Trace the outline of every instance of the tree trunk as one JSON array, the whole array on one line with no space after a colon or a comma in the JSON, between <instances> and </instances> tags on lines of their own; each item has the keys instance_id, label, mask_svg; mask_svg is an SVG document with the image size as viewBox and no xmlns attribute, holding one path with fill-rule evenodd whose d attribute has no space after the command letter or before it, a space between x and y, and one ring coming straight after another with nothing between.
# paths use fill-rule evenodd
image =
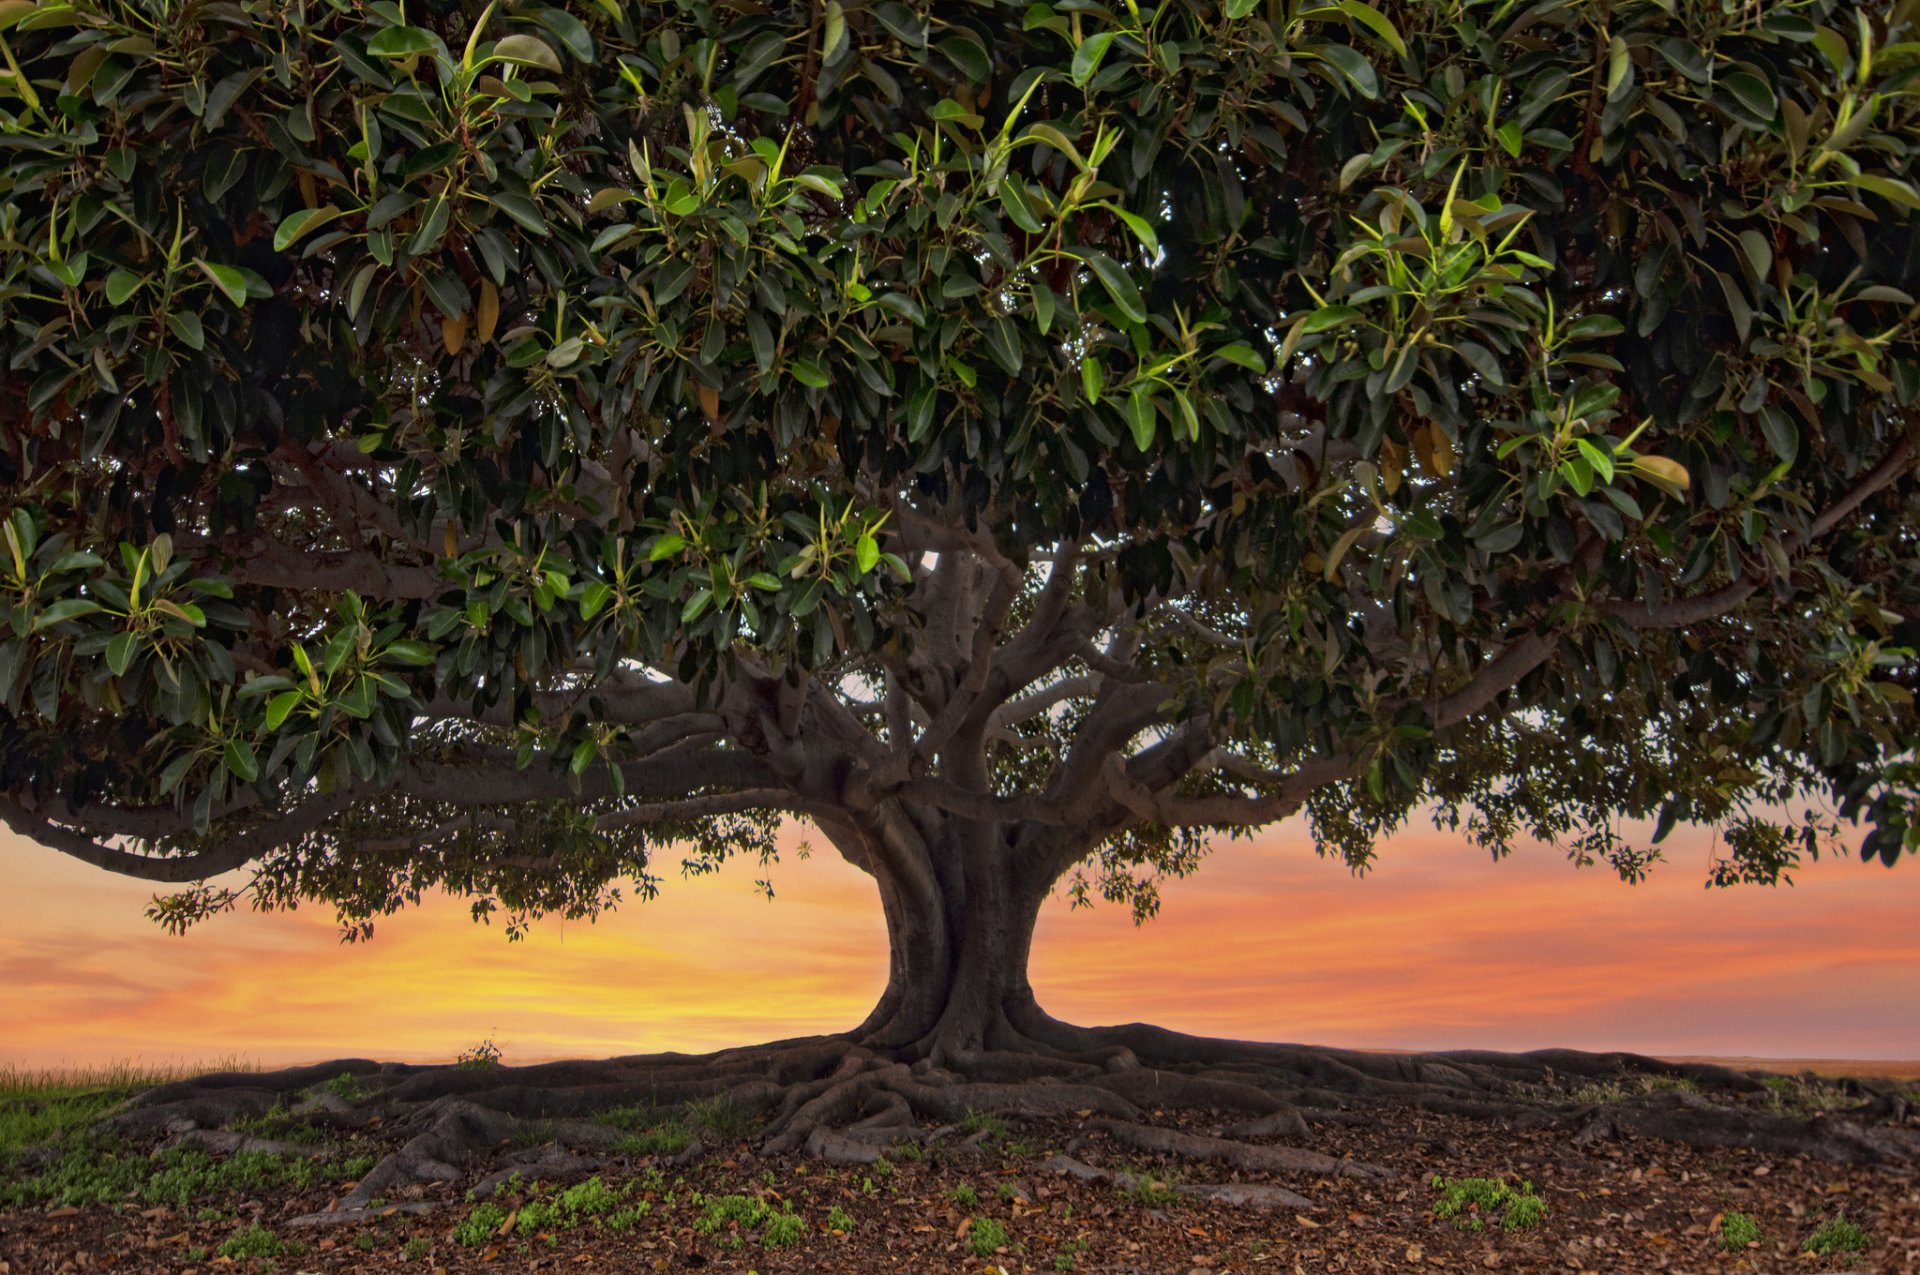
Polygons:
<instances>
[{"instance_id":1,"label":"tree trunk","mask_svg":"<svg viewBox=\"0 0 1920 1275\"><path fill-rule=\"evenodd\" d=\"M913 821L932 832L920 841L930 871L915 883L883 869L875 872L888 929L890 978L878 1004L854 1035L865 1045L914 1059L1025 1044L1019 1024L1048 1021L1037 1005L1028 978L1030 949L1039 909L1051 887L1015 852L1028 842L1017 827L979 825L937 816Z\"/></svg>"}]
</instances>

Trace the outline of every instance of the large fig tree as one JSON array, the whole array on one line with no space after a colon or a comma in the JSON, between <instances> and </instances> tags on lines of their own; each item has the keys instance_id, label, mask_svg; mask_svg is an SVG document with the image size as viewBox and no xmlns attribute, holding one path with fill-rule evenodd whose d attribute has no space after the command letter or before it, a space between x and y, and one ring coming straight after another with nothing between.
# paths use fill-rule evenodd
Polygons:
<instances>
[{"instance_id":1,"label":"large fig tree","mask_svg":"<svg viewBox=\"0 0 1920 1275\"><path fill-rule=\"evenodd\" d=\"M1153 910L1155 879L1192 870L1211 844L1305 811L1321 849L1364 868L1379 837L1423 810L1500 854L1526 836L1638 876L1676 820L1720 829L1719 881L1770 880L1836 844L1890 864L1916 844L1913 686L1920 611L1916 467L1920 9L1912 0L1271 0L929 4L900 1L0 0L0 819L34 841L109 870L177 885L155 907L174 926L231 904L332 903L351 927L445 888L518 926L540 913L593 914L675 855L697 869L771 852L780 816L799 816L875 882L890 934L890 982L853 1041L872 1060L1179 1055L1171 1035L1071 1030L1038 1008L1025 972L1037 909L1055 888Z\"/></svg>"}]
</instances>

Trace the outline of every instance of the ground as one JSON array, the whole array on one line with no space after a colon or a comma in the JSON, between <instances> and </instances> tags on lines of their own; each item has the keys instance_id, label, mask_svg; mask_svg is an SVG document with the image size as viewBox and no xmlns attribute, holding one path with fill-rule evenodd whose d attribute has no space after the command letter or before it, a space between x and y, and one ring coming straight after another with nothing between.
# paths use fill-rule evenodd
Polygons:
<instances>
[{"instance_id":1,"label":"ground","mask_svg":"<svg viewBox=\"0 0 1920 1275\"><path fill-rule=\"evenodd\" d=\"M419 1119L374 1117L358 1128L340 1113L371 1109L379 1078L311 1071L313 1084L221 1133L99 1133L166 1102L120 1107L124 1086L0 1087L0 1275L78 1271L699 1271L716 1275L896 1272L1210 1273L1275 1271L1742 1272L1920 1272L1920 1177L1914 1164L1851 1164L1741 1147L1702 1148L1632 1136L1576 1140L1563 1124L1435 1111L1388 1097L1317 1111L1305 1138L1243 1136L1245 1146L1305 1142L1335 1165L1370 1165L1385 1173L1256 1172L1144 1150L1119 1138L1132 1125L1091 1110L1024 1117L976 1113L900 1140L870 1164L832 1164L799 1152L766 1152L759 1117L725 1099L669 1106L630 1104L594 1112L598 1145L584 1149L582 1121L526 1119L447 1180L406 1182L370 1197L356 1185L422 1135ZM1769 1079L1746 1101L1757 1109L1800 1116L1859 1104L1849 1086L1811 1077ZM1689 1082L1629 1073L1566 1093L1520 1095L1543 1104L1652 1102L1690 1092ZM1245 1112L1147 1108L1142 1113L1160 1134L1212 1137L1245 1121ZM507 1093L515 1070L472 1059L478 1078L426 1072ZM1207 1198L1205 1188L1231 1183L1266 1186L1265 1199Z\"/></svg>"}]
</instances>

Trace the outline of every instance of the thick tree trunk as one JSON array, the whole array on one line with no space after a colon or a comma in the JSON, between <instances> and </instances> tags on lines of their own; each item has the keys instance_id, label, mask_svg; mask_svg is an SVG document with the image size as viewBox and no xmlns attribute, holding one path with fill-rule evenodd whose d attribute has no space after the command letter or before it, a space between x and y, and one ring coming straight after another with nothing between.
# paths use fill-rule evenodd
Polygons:
<instances>
[{"instance_id":1,"label":"thick tree trunk","mask_svg":"<svg viewBox=\"0 0 1920 1275\"><path fill-rule=\"evenodd\" d=\"M1040 879L1014 852L1025 841L1017 829L944 820L933 825L923 843L931 872L915 887L884 871L876 872L889 938L889 980L881 999L854 1035L864 1044L910 1059L948 1057L957 1053L1027 1044L1019 1025L1048 1021L1036 1003L1027 975L1036 917L1052 882Z\"/></svg>"}]
</instances>

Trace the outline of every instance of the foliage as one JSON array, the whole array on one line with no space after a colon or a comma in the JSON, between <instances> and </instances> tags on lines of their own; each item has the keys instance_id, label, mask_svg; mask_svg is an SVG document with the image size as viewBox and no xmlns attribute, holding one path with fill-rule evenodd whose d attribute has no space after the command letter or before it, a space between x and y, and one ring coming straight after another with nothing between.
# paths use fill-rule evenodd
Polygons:
<instances>
[{"instance_id":1,"label":"foliage","mask_svg":"<svg viewBox=\"0 0 1920 1275\"><path fill-rule=\"evenodd\" d=\"M505 1225L509 1215L505 1208L494 1202L488 1201L476 1205L452 1230L452 1239L458 1244L471 1247L486 1243Z\"/></svg>"},{"instance_id":2,"label":"foliage","mask_svg":"<svg viewBox=\"0 0 1920 1275\"><path fill-rule=\"evenodd\" d=\"M1008 1245L1009 1236L1004 1224L995 1219L976 1216L972 1219L967 1231L967 1247L976 1256L985 1258Z\"/></svg>"},{"instance_id":3,"label":"foliage","mask_svg":"<svg viewBox=\"0 0 1920 1275\"><path fill-rule=\"evenodd\" d=\"M305 1252L304 1244L284 1242L257 1220L234 1234L221 1243L216 1251L218 1257L230 1260L245 1260L251 1258L271 1259L285 1255L298 1255Z\"/></svg>"},{"instance_id":4,"label":"foliage","mask_svg":"<svg viewBox=\"0 0 1920 1275\"><path fill-rule=\"evenodd\" d=\"M490 1037L474 1045L463 1049L456 1058L454 1067L465 1070L485 1070L501 1065L502 1052Z\"/></svg>"},{"instance_id":5,"label":"foliage","mask_svg":"<svg viewBox=\"0 0 1920 1275\"><path fill-rule=\"evenodd\" d=\"M1842 1215L1824 1221L1807 1237L1802 1246L1804 1252L1820 1255L1866 1251L1873 1245L1872 1237L1861 1227Z\"/></svg>"},{"instance_id":6,"label":"foliage","mask_svg":"<svg viewBox=\"0 0 1920 1275\"><path fill-rule=\"evenodd\" d=\"M1448 1179L1436 1174L1429 1183L1437 1194L1433 1207L1436 1216L1452 1220L1456 1229L1478 1231L1497 1214L1502 1228L1508 1231L1534 1228L1544 1223L1547 1207L1544 1198L1534 1193L1531 1182L1521 1182L1517 1188L1502 1179L1478 1177Z\"/></svg>"},{"instance_id":7,"label":"foliage","mask_svg":"<svg viewBox=\"0 0 1920 1275\"><path fill-rule=\"evenodd\" d=\"M695 873L742 854L769 862L779 813L813 814L856 861L891 811L1078 832L1009 838L1034 901L1057 879L1152 915L1158 876L1195 868L1210 838L1307 810L1319 844L1362 869L1378 837L1425 804L1498 855L1531 834L1637 879L1658 855L1622 819L1713 824L1717 883L1778 880L1863 820L1862 856L1890 863L1920 842L1914 758L1916 310L1914 12L1892 0L1762 0L1738 6L1590 0L1119 5L722 3L660 8L578 0L300 6L83 0L0 9L0 599L0 818L84 861L182 886L246 866L255 907L331 902L354 934L438 886L471 896L477 916L593 915L631 878L649 895L666 845ZM234 905L233 888L193 886L154 905L174 928Z\"/></svg>"},{"instance_id":8,"label":"foliage","mask_svg":"<svg viewBox=\"0 0 1920 1275\"><path fill-rule=\"evenodd\" d=\"M1757 1223L1750 1215L1737 1211L1730 1211L1723 1216L1720 1223L1719 1243L1723 1250L1732 1252L1744 1249L1761 1238L1761 1232Z\"/></svg>"}]
</instances>

